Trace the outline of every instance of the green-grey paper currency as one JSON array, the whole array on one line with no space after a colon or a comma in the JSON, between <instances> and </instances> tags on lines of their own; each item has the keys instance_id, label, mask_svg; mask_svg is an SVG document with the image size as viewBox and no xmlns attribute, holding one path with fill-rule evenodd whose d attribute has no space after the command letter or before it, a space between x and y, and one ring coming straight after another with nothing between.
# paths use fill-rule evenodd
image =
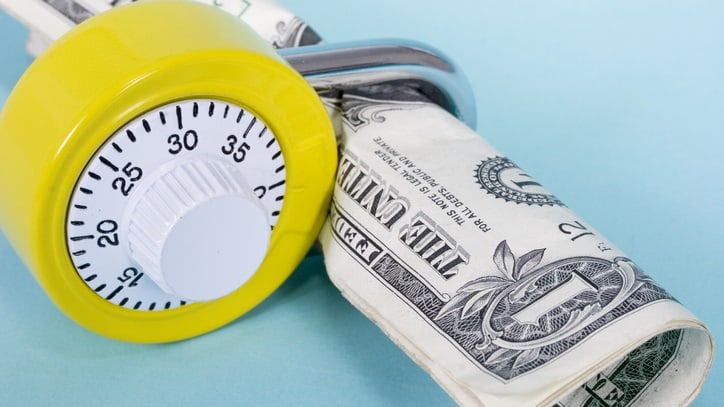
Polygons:
<instances>
[{"instance_id":1,"label":"green-grey paper currency","mask_svg":"<svg viewBox=\"0 0 724 407\"><path fill-rule=\"evenodd\" d=\"M329 276L345 297L372 320L434 378L460 405L497 407L544 406L676 406L690 403L701 387L713 357L713 341L706 327L647 275L635 263L510 160L445 111L430 103L402 101L408 97L392 88L381 87L368 95L346 95L343 104L343 133L335 191L329 219L320 237Z\"/></svg>"},{"instance_id":2,"label":"green-grey paper currency","mask_svg":"<svg viewBox=\"0 0 724 407\"><path fill-rule=\"evenodd\" d=\"M321 238L329 276L346 297L416 361L462 406L558 406L562 407L647 406L676 406L689 404L700 389L713 358L713 341L707 328L644 273L636 264L511 161L443 110L391 87L381 87L368 94L345 95L340 128L340 163L335 194L328 221ZM96 13L130 1L91 0L0 0L1 6L32 29L27 49L35 55L74 25ZM238 16L279 49L319 40L298 18L272 0L202 0Z\"/></svg>"}]
</instances>

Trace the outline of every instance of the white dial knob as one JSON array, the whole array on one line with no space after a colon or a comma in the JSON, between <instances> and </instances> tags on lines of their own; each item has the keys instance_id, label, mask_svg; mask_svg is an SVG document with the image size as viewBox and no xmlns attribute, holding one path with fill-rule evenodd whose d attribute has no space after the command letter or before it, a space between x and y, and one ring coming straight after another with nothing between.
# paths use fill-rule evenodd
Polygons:
<instances>
[{"instance_id":1,"label":"white dial knob","mask_svg":"<svg viewBox=\"0 0 724 407\"><path fill-rule=\"evenodd\" d=\"M265 210L239 171L230 164L215 158L188 160L168 169L159 169L161 173L137 194L136 202L131 202L125 223L130 257L140 265L142 270L163 290L178 297L196 301L207 301L225 296L245 283L259 267L268 249L271 227Z\"/></svg>"}]
</instances>

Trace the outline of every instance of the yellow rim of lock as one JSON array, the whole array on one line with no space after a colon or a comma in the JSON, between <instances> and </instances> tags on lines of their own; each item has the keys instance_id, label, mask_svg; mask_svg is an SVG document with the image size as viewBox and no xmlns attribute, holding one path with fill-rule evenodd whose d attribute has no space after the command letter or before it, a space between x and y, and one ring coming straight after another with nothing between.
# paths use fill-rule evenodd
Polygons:
<instances>
[{"instance_id":1,"label":"yellow rim of lock","mask_svg":"<svg viewBox=\"0 0 724 407\"><path fill-rule=\"evenodd\" d=\"M95 332L117 339L140 342L164 342L188 338L223 326L258 304L284 281L307 252L322 225L330 197L336 162L336 145L327 114L313 89L277 55L270 46L235 18L212 7L191 2L155 1L134 4L114 9L82 23L58 41L31 65L8 99L0 120L0 224L8 239L53 301L75 321ZM112 134L137 117L161 105L191 98L207 98L232 102L259 117L276 136L282 150L287 173L284 204L263 263L251 279L233 293L219 299L162 311L133 311L108 302L87 286L73 266L66 242L67 211L73 190L88 161Z\"/></svg>"}]
</instances>

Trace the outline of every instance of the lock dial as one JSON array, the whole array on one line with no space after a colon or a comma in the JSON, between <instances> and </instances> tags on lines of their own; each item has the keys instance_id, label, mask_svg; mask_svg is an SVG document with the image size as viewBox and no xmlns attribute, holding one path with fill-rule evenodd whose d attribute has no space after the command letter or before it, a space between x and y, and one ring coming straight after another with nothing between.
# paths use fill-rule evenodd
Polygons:
<instances>
[{"instance_id":1,"label":"lock dial","mask_svg":"<svg viewBox=\"0 0 724 407\"><path fill-rule=\"evenodd\" d=\"M67 315L90 330L118 339L139 342L167 342L199 335L229 323L265 299L291 274L314 242L324 220L331 195L336 165L336 142L328 115L313 88L268 45L238 19L212 6L186 1L161 0L129 4L100 14L78 25L39 56L18 82L0 115L0 228L48 295Z\"/></svg>"},{"instance_id":2,"label":"lock dial","mask_svg":"<svg viewBox=\"0 0 724 407\"><path fill-rule=\"evenodd\" d=\"M90 161L76 185L68 208L67 243L75 268L89 288L108 301L130 309L151 311L176 308L194 300L207 301L229 294L248 280L260 265L268 248L269 238L282 210L286 185L286 172L283 153L273 132L257 117L240 106L219 100L193 99L168 104L145 113L114 133Z\"/></svg>"}]
</instances>

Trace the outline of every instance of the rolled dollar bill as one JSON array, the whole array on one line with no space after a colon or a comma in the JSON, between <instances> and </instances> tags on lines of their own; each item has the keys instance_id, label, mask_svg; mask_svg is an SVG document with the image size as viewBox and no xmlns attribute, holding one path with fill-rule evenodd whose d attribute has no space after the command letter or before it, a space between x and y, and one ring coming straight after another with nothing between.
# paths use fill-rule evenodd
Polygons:
<instances>
[{"instance_id":1,"label":"rolled dollar bill","mask_svg":"<svg viewBox=\"0 0 724 407\"><path fill-rule=\"evenodd\" d=\"M0 7L30 28L30 35L26 47L31 55L36 56L71 28L90 17L111 8L120 6L139 0L28 0L24 1L10 0L0 0ZM320 40L319 36L294 14L274 0L253 1L247 0L196 0L196 1L217 7L237 17L253 28L257 34L278 48L285 48L318 43Z\"/></svg>"},{"instance_id":2,"label":"rolled dollar bill","mask_svg":"<svg viewBox=\"0 0 724 407\"><path fill-rule=\"evenodd\" d=\"M329 276L342 293L423 368L462 406L653 406L689 404L698 393L713 360L713 340L706 327L616 247L513 162L441 108L410 97L395 87L380 87L344 97L340 159L332 207L320 239Z\"/></svg>"}]
</instances>

